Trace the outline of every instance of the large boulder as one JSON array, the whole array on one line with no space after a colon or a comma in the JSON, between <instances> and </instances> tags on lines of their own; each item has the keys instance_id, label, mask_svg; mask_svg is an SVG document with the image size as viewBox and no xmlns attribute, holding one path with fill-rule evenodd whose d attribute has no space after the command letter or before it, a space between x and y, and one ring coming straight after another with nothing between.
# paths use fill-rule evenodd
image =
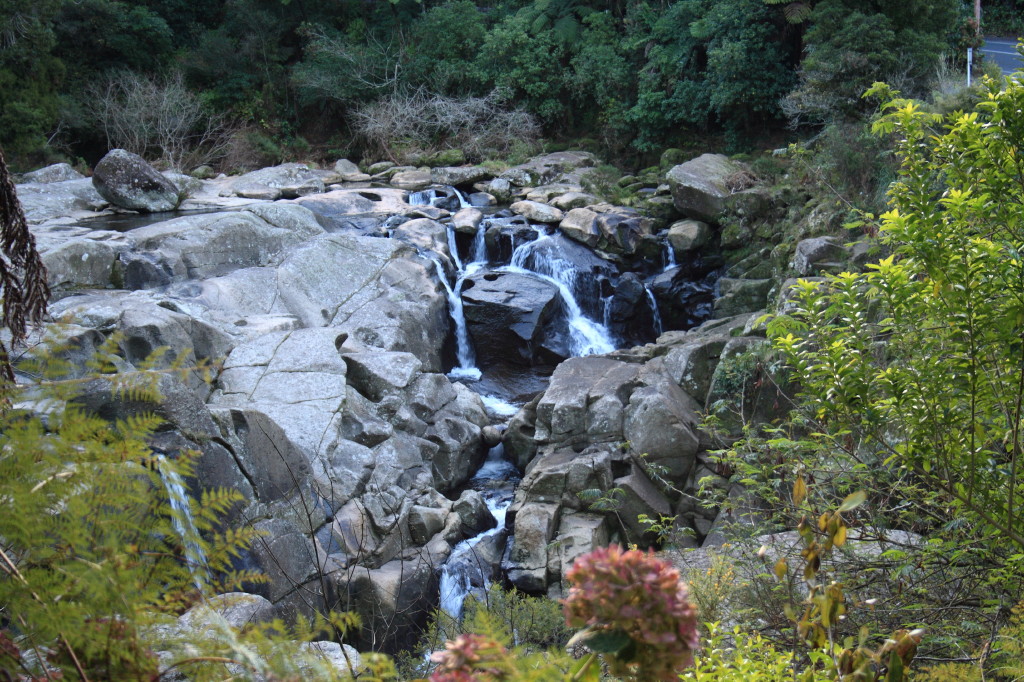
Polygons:
<instances>
[{"instance_id":1,"label":"large boulder","mask_svg":"<svg viewBox=\"0 0 1024 682\"><path fill-rule=\"evenodd\" d=\"M548 327L554 324L558 310L559 292L555 285L532 276L508 272L482 272L466 278L463 288L463 307L469 333L476 349L478 362L484 367L498 363L509 362L532 365L544 343Z\"/></svg>"},{"instance_id":2,"label":"large boulder","mask_svg":"<svg viewBox=\"0 0 1024 682\"><path fill-rule=\"evenodd\" d=\"M674 167L666 175L672 194L676 209L684 215L701 221L716 222L726 206L726 200L731 194L730 179L745 169L742 165L721 154L704 154L696 158Z\"/></svg>"},{"instance_id":3,"label":"large boulder","mask_svg":"<svg viewBox=\"0 0 1024 682\"><path fill-rule=\"evenodd\" d=\"M92 182L98 193L109 202L123 208L145 212L157 212L174 210L179 204L182 198L177 187L143 159L137 155L122 149L113 149L95 166Z\"/></svg>"},{"instance_id":4,"label":"large boulder","mask_svg":"<svg viewBox=\"0 0 1024 682\"><path fill-rule=\"evenodd\" d=\"M777 282L771 279L737 279L724 277L718 280L719 295L714 304L714 317L723 318L765 309L769 294Z\"/></svg>"},{"instance_id":5,"label":"large boulder","mask_svg":"<svg viewBox=\"0 0 1024 682\"><path fill-rule=\"evenodd\" d=\"M526 200L513 203L509 209L533 222L544 223L559 223L563 217L562 211L546 204L535 201Z\"/></svg>"},{"instance_id":6,"label":"large boulder","mask_svg":"<svg viewBox=\"0 0 1024 682\"><path fill-rule=\"evenodd\" d=\"M641 215L633 209L612 206L607 204L597 204L582 208L574 208L567 213L559 224L559 228L566 236L589 247L598 249L605 253L631 255L642 249L652 232L653 221Z\"/></svg>"}]
</instances>

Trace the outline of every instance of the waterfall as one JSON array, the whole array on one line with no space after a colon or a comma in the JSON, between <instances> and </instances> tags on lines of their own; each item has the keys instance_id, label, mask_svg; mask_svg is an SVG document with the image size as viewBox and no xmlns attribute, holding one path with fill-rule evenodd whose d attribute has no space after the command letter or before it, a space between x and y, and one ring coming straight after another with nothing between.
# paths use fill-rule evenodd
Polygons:
<instances>
[{"instance_id":1,"label":"waterfall","mask_svg":"<svg viewBox=\"0 0 1024 682\"><path fill-rule=\"evenodd\" d=\"M497 524L495 528L460 543L454 548L448 561L442 566L440 578L440 607L455 620L461 618L465 597L474 590L474 581L481 592L485 593L490 581L488 575L490 567L483 565L474 552L475 546L485 539L503 533L505 529L506 512L513 498L513 494L519 475L515 466L504 457L503 446L499 444L491 449L486 460L469 483L469 487L480 492Z\"/></svg>"},{"instance_id":2,"label":"waterfall","mask_svg":"<svg viewBox=\"0 0 1024 682\"><path fill-rule=\"evenodd\" d=\"M662 335L663 331L663 325L656 299L652 291L645 284L644 289L653 318L654 328L657 337Z\"/></svg>"},{"instance_id":3,"label":"waterfall","mask_svg":"<svg viewBox=\"0 0 1024 682\"><path fill-rule=\"evenodd\" d=\"M459 201L459 205L460 209L465 208L472 207L472 204L469 203L464 196L456 187L452 186L451 188Z\"/></svg>"},{"instance_id":4,"label":"waterfall","mask_svg":"<svg viewBox=\"0 0 1024 682\"><path fill-rule=\"evenodd\" d=\"M481 375L480 371L475 365L475 358L469 338L461 297L458 290L461 286L461 278L456 284L456 290L449 285L442 265L437 259L431 258L437 271L440 280L446 291L449 304L450 314L455 325L456 347L458 366L450 372L450 376L456 378L479 379Z\"/></svg>"},{"instance_id":5,"label":"waterfall","mask_svg":"<svg viewBox=\"0 0 1024 682\"><path fill-rule=\"evenodd\" d=\"M538 239L516 247L509 266L505 266L500 270L535 276L556 286L567 312L570 337L570 353L574 356L582 356L609 353L615 350L615 345L606 326L588 318L583 313L574 293L575 280L578 274L572 264L564 260L535 253L537 245L552 239L540 229L536 229L539 235Z\"/></svg>"},{"instance_id":6,"label":"waterfall","mask_svg":"<svg viewBox=\"0 0 1024 682\"><path fill-rule=\"evenodd\" d=\"M192 574L197 588L202 592L209 583L210 578L205 551L201 544L198 531L194 523L189 499L182 479L175 469L171 466L163 455L157 455L157 468L167 492L172 512L171 516L172 524L182 541L184 548L186 561Z\"/></svg>"},{"instance_id":7,"label":"waterfall","mask_svg":"<svg viewBox=\"0 0 1024 682\"><path fill-rule=\"evenodd\" d=\"M460 275L465 269L462 261L459 255L454 226L449 222L446 228L446 233L449 250L457 270L459 271Z\"/></svg>"},{"instance_id":8,"label":"waterfall","mask_svg":"<svg viewBox=\"0 0 1024 682\"><path fill-rule=\"evenodd\" d=\"M472 247L470 264L479 264L481 267L487 263L486 234L489 224L487 220L482 220L477 228Z\"/></svg>"},{"instance_id":9,"label":"waterfall","mask_svg":"<svg viewBox=\"0 0 1024 682\"><path fill-rule=\"evenodd\" d=\"M674 250L670 242L666 240L663 261L664 259L664 265L663 272L666 272L677 266Z\"/></svg>"},{"instance_id":10,"label":"waterfall","mask_svg":"<svg viewBox=\"0 0 1024 682\"><path fill-rule=\"evenodd\" d=\"M439 197L435 189L429 189L410 193L408 198L407 203L414 206L432 205L434 200Z\"/></svg>"}]
</instances>

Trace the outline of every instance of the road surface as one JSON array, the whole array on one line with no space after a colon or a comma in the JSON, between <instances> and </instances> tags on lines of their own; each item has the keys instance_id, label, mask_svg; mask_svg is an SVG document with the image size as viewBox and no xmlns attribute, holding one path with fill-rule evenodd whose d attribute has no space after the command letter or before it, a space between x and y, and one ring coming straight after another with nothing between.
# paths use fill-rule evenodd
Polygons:
<instances>
[{"instance_id":1,"label":"road surface","mask_svg":"<svg viewBox=\"0 0 1024 682\"><path fill-rule=\"evenodd\" d=\"M1004 74L1008 74L1017 69L1024 68L1024 62L1016 51L1016 39L1010 38L986 37L984 45L980 50L987 60L993 61L1000 66Z\"/></svg>"}]
</instances>

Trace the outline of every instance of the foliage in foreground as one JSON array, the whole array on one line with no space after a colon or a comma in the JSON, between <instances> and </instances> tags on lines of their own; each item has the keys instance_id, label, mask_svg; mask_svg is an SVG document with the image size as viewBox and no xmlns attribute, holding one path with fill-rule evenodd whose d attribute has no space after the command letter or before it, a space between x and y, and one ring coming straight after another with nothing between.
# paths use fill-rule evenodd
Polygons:
<instances>
[{"instance_id":1,"label":"foliage in foreground","mask_svg":"<svg viewBox=\"0 0 1024 682\"><path fill-rule=\"evenodd\" d=\"M333 616L291 628L279 621L236 631L211 611L202 629L179 628L176 617L208 596L261 580L261 576L233 568L232 561L258 534L251 527L223 528L222 519L241 498L236 491L211 489L191 501L180 484L191 472L190 454L173 460L154 453L147 441L162 421L151 414L133 414L112 422L86 412L75 399L87 380L70 379L70 365L52 347L35 359L22 359L17 370L36 382L2 386L0 421L0 671L7 679L150 680L172 667L196 679L222 679L227 671L249 677L303 675L329 680L341 676L310 652L301 653L294 639L310 639L326 628L340 633L357 625L352 619ZM118 338L110 337L90 363L92 389L101 377L114 397L133 403L158 404L156 386L162 374L187 372L177 364L158 371L159 353L133 372L114 373Z\"/></svg>"}]
</instances>

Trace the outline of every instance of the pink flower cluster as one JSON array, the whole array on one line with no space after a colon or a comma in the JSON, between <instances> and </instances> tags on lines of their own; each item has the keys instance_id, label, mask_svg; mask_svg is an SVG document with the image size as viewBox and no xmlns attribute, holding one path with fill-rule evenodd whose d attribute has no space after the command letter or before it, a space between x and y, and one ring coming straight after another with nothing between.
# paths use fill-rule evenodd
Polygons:
<instances>
[{"instance_id":1,"label":"pink flower cluster","mask_svg":"<svg viewBox=\"0 0 1024 682\"><path fill-rule=\"evenodd\" d=\"M627 635L632 642L616 653L604 657L614 674L649 680L677 680L679 671L693 662L693 652L699 643L695 608L688 602L686 586L681 583L678 571L652 553L635 550L625 551L616 545L598 549L577 559L567 576L571 589L563 604L568 625L575 627L588 627L593 631Z\"/></svg>"},{"instance_id":2,"label":"pink flower cluster","mask_svg":"<svg viewBox=\"0 0 1024 682\"><path fill-rule=\"evenodd\" d=\"M445 644L445 651L434 652L431 656L431 661L438 664L430 678L430 682L475 682L481 680L492 680L496 681L508 679L503 663L507 663L509 652L502 645L491 638L475 634L463 634Z\"/></svg>"}]
</instances>

